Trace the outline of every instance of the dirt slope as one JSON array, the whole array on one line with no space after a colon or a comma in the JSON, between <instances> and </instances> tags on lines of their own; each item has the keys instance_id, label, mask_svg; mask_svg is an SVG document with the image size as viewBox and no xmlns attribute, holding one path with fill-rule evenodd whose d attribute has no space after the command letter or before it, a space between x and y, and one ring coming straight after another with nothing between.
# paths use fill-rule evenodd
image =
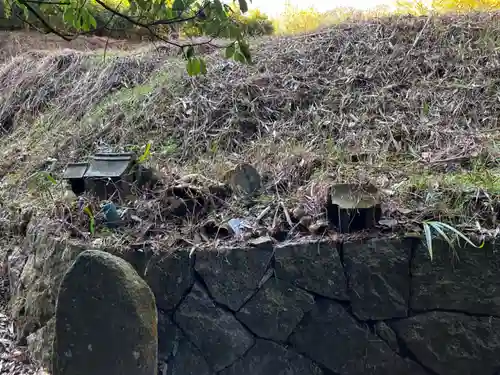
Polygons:
<instances>
[{"instance_id":1,"label":"dirt slope","mask_svg":"<svg viewBox=\"0 0 500 375\"><path fill-rule=\"evenodd\" d=\"M5 134L0 141L3 157L0 163L4 199L27 200L27 179L33 173L49 167L58 175L67 163L104 147L116 150L143 148L147 141L153 140L153 163L160 169L180 175L195 171L220 180L230 166L239 161L253 162L270 182L265 194L274 197L277 190L292 201L301 201L313 209L318 192L305 194L305 190L328 181L371 182L389 192L387 214L397 216L399 211L410 212L413 220L435 217L473 225L477 219L484 226L495 227L496 198L500 187L498 180L498 120L499 14L475 14L470 16L431 18L401 17L344 25L306 36L266 39L254 47L254 66L243 66L223 59L217 52L210 59L208 76L191 79L185 74L183 62L147 48L126 53L112 54L105 60L90 51L32 52L20 56L0 67L0 118ZM474 198L477 188L488 191L488 201L479 203Z\"/></svg>"}]
</instances>

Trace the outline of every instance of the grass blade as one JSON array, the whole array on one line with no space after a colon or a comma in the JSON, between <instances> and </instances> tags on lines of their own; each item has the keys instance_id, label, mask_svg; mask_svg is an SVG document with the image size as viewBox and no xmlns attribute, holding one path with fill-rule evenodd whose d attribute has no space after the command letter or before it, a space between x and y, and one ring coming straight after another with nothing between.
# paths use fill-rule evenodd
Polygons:
<instances>
[{"instance_id":1,"label":"grass blade","mask_svg":"<svg viewBox=\"0 0 500 375\"><path fill-rule=\"evenodd\" d=\"M442 230L439 222L428 222L428 223L432 229L433 228L438 234L442 236L449 245L450 247L454 248L454 246L453 242L443 230Z\"/></svg>"},{"instance_id":2,"label":"grass blade","mask_svg":"<svg viewBox=\"0 0 500 375\"><path fill-rule=\"evenodd\" d=\"M83 210L89 217L90 222L89 229L89 230L92 235L94 235L95 231L95 219L91 209L89 206L86 206Z\"/></svg>"},{"instance_id":3,"label":"grass blade","mask_svg":"<svg viewBox=\"0 0 500 375\"><path fill-rule=\"evenodd\" d=\"M424 222L423 225L424 232L426 237L428 250L431 261L433 260L432 238L432 236L429 224L426 222Z\"/></svg>"},{"instance_id":4,"label":"grass blade","mask_svg":"<svg viewBox=\"0 0 500 375\"><path fill-rule=\"evenodd\" d=\"M140 163L142 163L148 159L150 155L151 143L152 142L148 142L145 148L145 150L143 154L141 156L138 161Z\"/></svg>"},{"instance_id":5,"label":"grass blade","mask_svg":"<svg viewBox=\"0 0 500 375\"><path fill-rule=\"evenodd\" d=\"M448 224L440 222L428 222L431 223L436 223L441 226L451 231L461 238L465 240L467 243L476 248L483 248L484 246L484 241L479 245L475 245L470 239L461 232Z\"/></svg>"}]
</instances>

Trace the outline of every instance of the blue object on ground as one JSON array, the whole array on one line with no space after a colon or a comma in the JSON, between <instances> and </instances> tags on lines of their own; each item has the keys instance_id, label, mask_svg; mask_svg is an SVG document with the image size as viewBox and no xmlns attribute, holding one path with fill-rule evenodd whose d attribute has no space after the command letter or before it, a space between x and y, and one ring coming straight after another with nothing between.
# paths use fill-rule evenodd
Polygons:
<instances>
[{"instance_id":1,"label":"blue object on ground","mask_svg":"<svg viewBox=\"0 0 500 375\"><path fill-rule=\"evenodd\" d=\"M246 228L251 228L251 227L247 221L243 219L237 218L233 218L228 221L228 224L236 235L238 235L242 234L243 230Z\"/></svg>"},{"instance_id":2,"label":"blue object on ground","mask_svg":"<svg viewBox=\"0 0 500 375\"><path fill-rule=\"evenodd\" d=\"M115 228L116 227L120 224L121 220L120 216L114 203L110 202L103 204L102 209L105 220L105 225L111 228Z\"/></svg>"}]
</instances>

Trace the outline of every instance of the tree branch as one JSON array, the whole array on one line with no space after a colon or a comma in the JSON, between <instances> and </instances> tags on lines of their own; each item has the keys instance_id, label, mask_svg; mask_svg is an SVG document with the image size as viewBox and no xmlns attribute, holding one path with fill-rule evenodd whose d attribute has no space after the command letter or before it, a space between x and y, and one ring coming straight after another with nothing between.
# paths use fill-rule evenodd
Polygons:
<instances>
[{"instance_id":1,"label":"tree branch","mask_svg":"<svg viewBox=\"0 0 500 375\"><path fill-rule=\"evenodd\" d=\"M49 32L53 33L57 35L63 39L67 41L71 41L73 39L72 38L65 35L58 31L54 28L40 15L38 13L26 0L19 0L19 3L25 6L28 10L31 13L41 22L43 26L49 30ZM23 20L23 22L27 22L27 20Z\"/></svg>"},{"instance_id":2,"label":"tree branch","mask_svg":"<svg viewBox=\"0 0 500 375\"><path fill-rule=\"evenodd\" d=\"M111 17L106 24L101 27L85 32L78 32L73 35L66 35L56 29L41 15L30 4L66 5L71 3L65 2L55 2L40 0L18 0L20 4L24 5L31 14L38 19L45 29L45 34L52 33L67 41L71 41L82 35L87 35L100 30L105 30L114 31L108 27L114 17L119 17L127 21L133 25L148 30L153 37L167 44L180 48L200 46L205 45L209 45L220 48L222 47L211 43L218 36L213 36L205 41L201 42L181 44L165 38L155 32L152 28L156 26L187 22L196 20L199 16L201 12L205 11L209 4L208 1L202 4L194 16L186 17L177 17L170 19L166 19L149 22L140 21L111 7L102 0L96 0L94 1L106 10L111 13ZM41 30L30 22L16 15L21 21L40 31ZM180 12L181 16L186 9Z\"/></svg>"}]
</instances>

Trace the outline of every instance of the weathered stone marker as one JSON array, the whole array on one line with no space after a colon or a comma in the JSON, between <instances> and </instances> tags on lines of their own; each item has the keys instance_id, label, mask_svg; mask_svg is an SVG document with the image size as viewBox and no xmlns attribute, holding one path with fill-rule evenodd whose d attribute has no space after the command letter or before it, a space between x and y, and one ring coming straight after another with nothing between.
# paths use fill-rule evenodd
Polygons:
<instances>
[{"instance_id":1,"label":"weathered stone marker","mask_svg":"<svg viewBox=\"0 0 500 375\"><path fill-rule=\"evenodd\" d=\"M81 253L65 275L60 287L56 310L56 325L53 349L53 375L157 375L157 312L154 297L149 287L126 261L105 252L89 250Z\"/></svg>"}]
</instances>

